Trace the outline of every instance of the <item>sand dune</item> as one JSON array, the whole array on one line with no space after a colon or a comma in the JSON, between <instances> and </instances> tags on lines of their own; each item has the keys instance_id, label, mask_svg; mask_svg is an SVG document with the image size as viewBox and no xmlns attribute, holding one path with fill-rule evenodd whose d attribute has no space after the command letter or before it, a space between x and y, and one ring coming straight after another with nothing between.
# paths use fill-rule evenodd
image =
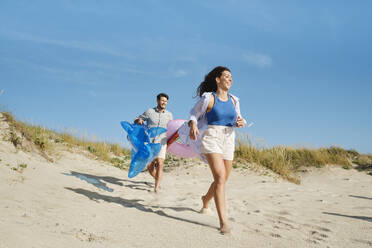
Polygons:
<instances>
[{"instance_id":1,"label":"sand dune","mask_svg":"<svg viewBox=\"0 0 372 248\"><path fill-rule=\"evenodd\" d=\"M15 149L9 142L0 140L0 248L41 247L216 247L372 247L372 177L363 173L332 166L320 169L315 169L302 175L302 185L296 185L272 176L264 176L259 173L247 170L234 169L227 184L227 213L234 232L230 235L221 235L218 231L218 217L212 203L212 214L200 214L201 202L200 197L207 189L212 180L208 167L198 162L180 165L165 174L161 192L157 194L153 193L153 179L145 172L132 179L127 178L127 172L76 153L61 150L61 158L54 163L50 163L36 153L27 153Z\"/></svg>"}]
</instances>

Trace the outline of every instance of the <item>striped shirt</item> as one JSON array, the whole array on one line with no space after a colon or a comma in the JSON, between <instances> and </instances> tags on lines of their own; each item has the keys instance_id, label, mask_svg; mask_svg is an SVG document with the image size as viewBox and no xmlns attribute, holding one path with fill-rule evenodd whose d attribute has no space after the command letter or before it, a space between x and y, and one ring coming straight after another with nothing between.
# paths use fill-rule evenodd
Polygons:
<instances>
[{"instance_id":1,"label":"striped shirt","mask_svg":"<svg viewBox=\"0 0 372 248\"><path fill-rule=\"evenodd\" d=\"M149 109L139 116L138 117L145 121L148 128L156 127L160 127L167 128L167 125L170 120L174 120L171 112L167 110L166 109L162 111L158 111L157 107L155 107ZM156 143L160 143L163 145L167 144L166 133L164 133L154 138L153 142Z\"/></svg>"}]
</instances>

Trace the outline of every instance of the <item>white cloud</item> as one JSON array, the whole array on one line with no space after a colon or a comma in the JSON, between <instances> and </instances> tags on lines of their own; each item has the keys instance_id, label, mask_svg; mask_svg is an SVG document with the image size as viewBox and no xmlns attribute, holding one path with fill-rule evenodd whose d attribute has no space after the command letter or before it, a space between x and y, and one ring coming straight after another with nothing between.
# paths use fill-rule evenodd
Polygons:
<instances>
[{"instance_id":1,"label":"white cloud","mask_svg":"<svg viewBox=\"0 0 372 248\"><path fill-rule=\"evenodd\" d=\"M6 90L2 89L0 91L0 97L4 92Z\"/></svg>"},{"instance_id":2,"label":"white cloud","mask_svg":"<svg viewBox=\"0 0 372 248\"><path fill-rule=\"evenodd\" d=\"M95 97L98 95L92 90L91 91L90 89L89 94L91 97Z\"/></svg>"},{"instance_id":3,"label":"white cloud","mask_svg":"<svg viewBox=\"0 0 372 248\"><path fill-rule=\"evenodd\" d=\"M65 70L60 68L42 65L41 65L24 60L9 58L1 58L0 56L0 60L6 61L10 63L13 63L26 66L33 71L38 73L42 72L54 79L58 79L58 82L71 83L76 83L86 85L96 85L101 83L101 81L97 80L96 81L91 79L93 77L89 77L89 81L86 77L91 76L91 73L86 71L81 71ZM51 80L50 82L55 82L55 80ZM109 75L111 74L106 74Z\"/></svg>"},{"instance_id":4,"label":"white cloud","mask_svg":"<svg viewBox=\"0 0 372 248\"><path fill-rule=\"evenodd\" d=\"M41 37L25 33L14 31L8 31L0 30L0 35L16 40L20 40L52 45L55 45L70 48L85 50L102 53L114 56L123 57L132 57L132 56L109 46L97 43L88 42L72 40L58 40Z\"/></svg>"},{"instance_id":5,"label":"white cloud","mask_svg":"<svg viewBox=\"0 0 372 248\"><path fill-rule=\"evenodd\" d=\"M270 31L274 31L278 24L278 18L276 18L277 9L275 9L274 4L268 4L264 1L256 0L252 0L248 1L244 0L205 0L203 1L199 1L202 6L215 13L223 18L226 18L235 22L243 24L261 30Z\"/></svg>"},{"instance_id":6,"label":"white cloud","mask_svg":"<svg viewBox=\"0 0 372 248\"><path fill-rule=\"evenodd\" d=\"M77 65L81 65L87 67L91 67L98 68L105 71L110 70L108 71L113 71L117 72L124 71L135 74L141 74L145 75L146 74L150 74L149 72L124 65L118 65L114 66L107 64L97 62L93 61L88 61L90 62L82 63L75 64Z\"/></svg>"},{"instance_id":7,"label":"white cloud","mask_svg":"<svg viewBox=\"0 0 372 248\"><path fill-rule=\"evenodd\" d=\"M173 67L172 65L169 69L168 67L168 75L170 75L172 77L178 78L186 76L189 74L187 70L181 68L177 68L179 69Z\"/></svg>"},{"instance_id":8,"label":"white cloud","mask_svg":"<svg viewBox=\"0 0 372 248\"><path fill-rule=\"evenodd\" d=\"M247 53L243 55L243 60L248 63L255 66L262 68L268 67L272 67L271 66L273 62L271 56L266 54L251 53Z\"/></svg>"},{"instance_id":9,"label":"white cloud","mask_svg":"<svg viewBox=\"0 0 372 248\"><path fill-rule=\"evenodd\" d=\"M187 75L189 73L185 70L181 69L176 69L178 70L175 70L172 72L173 76L178 77L183 77Z\"/></svg>"}]
</instances>

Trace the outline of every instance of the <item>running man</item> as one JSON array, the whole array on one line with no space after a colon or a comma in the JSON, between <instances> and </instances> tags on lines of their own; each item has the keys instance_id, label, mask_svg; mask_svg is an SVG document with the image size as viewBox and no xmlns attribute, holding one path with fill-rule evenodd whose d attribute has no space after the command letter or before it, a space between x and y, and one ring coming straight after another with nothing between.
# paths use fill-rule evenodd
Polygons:
<instances>
[{"instance_id":1,"label":"running man","mask_svg":"<svg viewBox=\"0 0 372 248\"><path fill-rule=\"evenodd\" d=\"M149 109L137 118L134 122L141 125L146 122L147 128L157 127L161 127L166 128L169 121L173 119L172 113L167 110L166 109L169 97L166 93L161 93L157 95L157 106ZM160 183L162 179L163 173L163 169L164 161L166 156L167 142L166 133L164 133L154 138L153 143L161 143L162 147L158 155L147 167L150 174L155 180L155 185L154 190L156 193L159 192L160 187Z\"/></svg>"}]
</instances>

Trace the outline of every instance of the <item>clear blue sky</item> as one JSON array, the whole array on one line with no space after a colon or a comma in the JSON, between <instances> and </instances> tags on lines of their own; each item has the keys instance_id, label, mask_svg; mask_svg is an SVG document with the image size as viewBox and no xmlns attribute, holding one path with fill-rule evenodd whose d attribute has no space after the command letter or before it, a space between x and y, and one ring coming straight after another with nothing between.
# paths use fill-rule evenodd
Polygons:
<instances>
[{"instance_id":1,"label":"clear blue sky","mask_svg":"<svg viewBox=\"0 0 372 248\"><path fill-rule=\"evenodd\" d=\"M131 120L148 108L155 106L155 95L161 91L170 94L168 108L176 118L188 118L188 112L196 100L192 98L198 85L209 70L218 65L225 65L231 69L234 82L230 92L240 97L243 117L256 124L240 131L250 134L254 140L263 139L268 146L277 145L319 147L335 145L365 153L372 153L372 42L371 17L372 1L233 1L204 0L198 1L129 1L67 0L51 1L1 0L0 5L0 90L4 90L0 97L1 106L12 112L18 119L60 130L70 128L113 142L123 142L125 135L119 124L121 120Z\"/></svg>"}]
</instances>

